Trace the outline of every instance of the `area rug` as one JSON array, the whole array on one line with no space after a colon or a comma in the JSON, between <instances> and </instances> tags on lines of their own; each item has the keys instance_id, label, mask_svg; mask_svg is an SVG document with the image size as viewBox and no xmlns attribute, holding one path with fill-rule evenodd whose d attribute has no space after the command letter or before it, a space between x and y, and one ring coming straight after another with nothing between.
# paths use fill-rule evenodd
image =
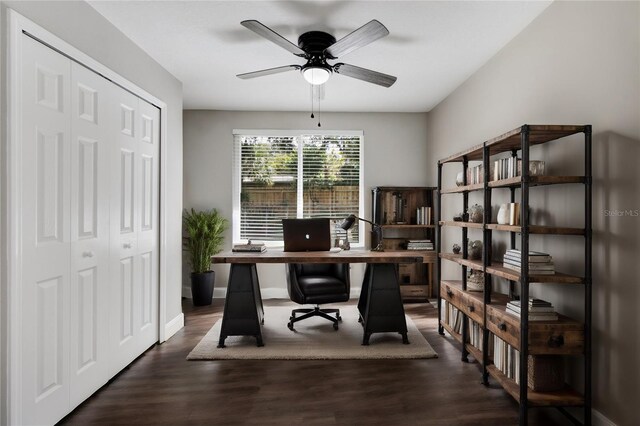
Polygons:
<instances>
[{"instance_id":1,"label":"area rug","mask_svg":"<svg viewBox=\"0 0 640 426\"><path fill-rule=\"evenodd\" d=\"M295 324L295 331L288 330L287 324L291 311L293 307L265 307L265 318L262 332L265 346L257 348L255 338L244 336L231 336L226 339L224 349L217 348L221 325L221 320L217 321L195 348L187 356L187 360L250 359L284 359L288 360L313 359L403 359L436 358L437 354L419 331L412 320L408 316L406 319L410 344L403 345L401 336L397 333L375 333L371 335L369 347L361 345L364 330L358 320L358 312L355 306L340 307L342 320L338 331L334 330L330 321L317 317L310 318Z\"/></svg>"}]
</instances>

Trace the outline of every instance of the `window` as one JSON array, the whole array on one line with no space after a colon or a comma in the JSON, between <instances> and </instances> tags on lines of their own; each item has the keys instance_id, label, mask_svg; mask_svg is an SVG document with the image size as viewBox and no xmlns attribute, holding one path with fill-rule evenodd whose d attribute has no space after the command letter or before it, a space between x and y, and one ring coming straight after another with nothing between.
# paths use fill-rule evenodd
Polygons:
<instances>
[{"instance_id":1,"label":"window","mask_svg":"<svg viewBox=\"0 0 640 426\"><path fill-rule=\"evenodd\" d=\"M262 241L273 246L282 244L281 218L314 218L319 217L336 219L332 235L344 237L344 231L337 227L341 219L351 214L362 216L362 181L361 164L362 132L346 131L315 132L297 131L256 131L234 130L234 185L233 242L238 243L248 240ZM363 245L357 227L353 226L349 240L354 246Z\"/></svg>"}]
</instances>

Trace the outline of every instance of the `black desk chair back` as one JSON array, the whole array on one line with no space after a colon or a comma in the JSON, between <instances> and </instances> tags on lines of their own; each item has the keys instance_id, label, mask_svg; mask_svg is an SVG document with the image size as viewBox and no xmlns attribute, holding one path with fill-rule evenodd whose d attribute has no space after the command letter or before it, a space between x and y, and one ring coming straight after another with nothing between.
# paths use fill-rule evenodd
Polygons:
<instances>
[{"instance_id":1,"label":"black desk chair back","mask_svg":"<svg viewBox=\"0 0 640 426\"><path fill-rule=\"evenodd\" d=\"M349 264L287 264L287 286L290 298L294 302L301 304L312 304L317 305L312 309L306 309L302 308L293 310L288 325L289 329L294 330L293 323L315 316L320 316L332 322L335 330L339 328L338 323L341 319L339 309L320 309L319 305L323 304L345 302L349 300L350 288ZM335 318L330 315L335 313Z\"/></svg>"}]
</instances>

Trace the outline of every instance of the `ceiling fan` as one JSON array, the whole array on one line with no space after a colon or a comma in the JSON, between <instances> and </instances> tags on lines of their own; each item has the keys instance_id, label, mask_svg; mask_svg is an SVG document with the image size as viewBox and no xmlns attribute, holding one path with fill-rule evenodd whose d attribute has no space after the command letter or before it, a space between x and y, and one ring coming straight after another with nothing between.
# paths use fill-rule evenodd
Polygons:
<instances>
[{"instance_id":1,"label":"ceiling fan","mask_svg":"<svg viewBox=\"0 0 640 426\"><path fill-rule=\"evenodd\" d=\"M326 82L333 72L334 73L358 79L385 87L389 87L395 83L396 77L367 69L339 62L332 65L326 61L334 60L389 34L388 29L377 20L372 20L366 24L337 41L333 35L320 31L314 31L306 32L299 36L297 46L273 30L256 20L245 20L240 23L250 30L307 61L304 65L289 65L236 75L242 79L247 79L294 70L300 70L306 81L313 85L320 85Z\"/></svg>"}]
</instances>

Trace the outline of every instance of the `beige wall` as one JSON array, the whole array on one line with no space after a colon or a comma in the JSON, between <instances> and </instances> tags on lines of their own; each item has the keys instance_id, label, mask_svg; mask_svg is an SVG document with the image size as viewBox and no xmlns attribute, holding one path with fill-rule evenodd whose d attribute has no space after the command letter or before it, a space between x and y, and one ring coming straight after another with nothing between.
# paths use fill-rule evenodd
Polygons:
<instances>
[{"instance_id":1,"label":"beige wall","mask_svg":"<svg viewBox=\"0 0 640 426\"><path fill-rule=\"evenodd\" d=\"M165 211L168 225L167 240L167 250L168 258L173 260L167 267L166 319L170 321L181 314L181 261L182 149L182 83L163 68L88 4L80 1L32 2L10 1L0 1L0 19L5 23L7 7L13 9L122 76L163 101L167 104L168 118L167 127L168 131L167 150L169 159L167 174L169 211ZM2 102L6 100L5 92L2 88ZM3 45L2 62L6 58Z\"/></svg>"},{"instance_id":2,"label":"beige wall","mask_svg":"<svg viewBox=\"0 0 640 426\"><path fill-rule=\"evenodd\" d=\"M640 36L640 5L636 2L555 2L528 27L450 96L428 114L428 147L429 183L436 183L436 160L524 124L593 124L593 194L594 260L593 331L593 385L594 407L618 425L637 424L640 389L640 349L639 292L640 216L609 217L605 210L640 210ZM535 223L582 226L583 197L579 187L566 186L543 189L532 188L532 216ZM583 170L582 143L578 137L532 149L531 159L546 159L549 174L580 174ZM582 269L582 237L532 237L532 248L550 252L554 256L558 270L580 273ZM561 313L580 318L582 311L582 289L576 286L534 285L531 292L554 302ZM443 217L448 218L461 209L461 196L447 196L443 202ZM444 233L443 246L447 250L459 237L459 231ZM443 187L452 186L456 167L447 165ZM456 278L460 272L450 265L444 265L443 278ZM495 190L494 211L507 194ZM580 375L574 371L572 381L580 383ZM503 241L496 250L505 250Z\"/></svg>"},{"instance_id":3,"label":"beige wall","mask_svg":"<svg viewBox=\"0 0 640 426\"><path fill-rule=\"evenodd\" d=\"M225 217L232 219L232 178L233 129L317 129L316 122L310 119L308 112L246 112L186 110L184 116L184 208L217 208ZM426 162L426 113L322 113L322 128L334 130L364 130L364 174L365 216L370 217L371 188L380 185L424 185L428 177ZM261 285L265 290L263 296L286 296L286 285L283 265L259 265ZM220 289L226 287L228 267L224 265L215 265L216 275L216 297L221 294ZM360 267L353 269L352 280L355 287L359 287ZM224 249L231 249L231 231L227 230ZM185 264L185 286L189 285L188 276L188 265Z\"/></svg>"}]
</instances>

